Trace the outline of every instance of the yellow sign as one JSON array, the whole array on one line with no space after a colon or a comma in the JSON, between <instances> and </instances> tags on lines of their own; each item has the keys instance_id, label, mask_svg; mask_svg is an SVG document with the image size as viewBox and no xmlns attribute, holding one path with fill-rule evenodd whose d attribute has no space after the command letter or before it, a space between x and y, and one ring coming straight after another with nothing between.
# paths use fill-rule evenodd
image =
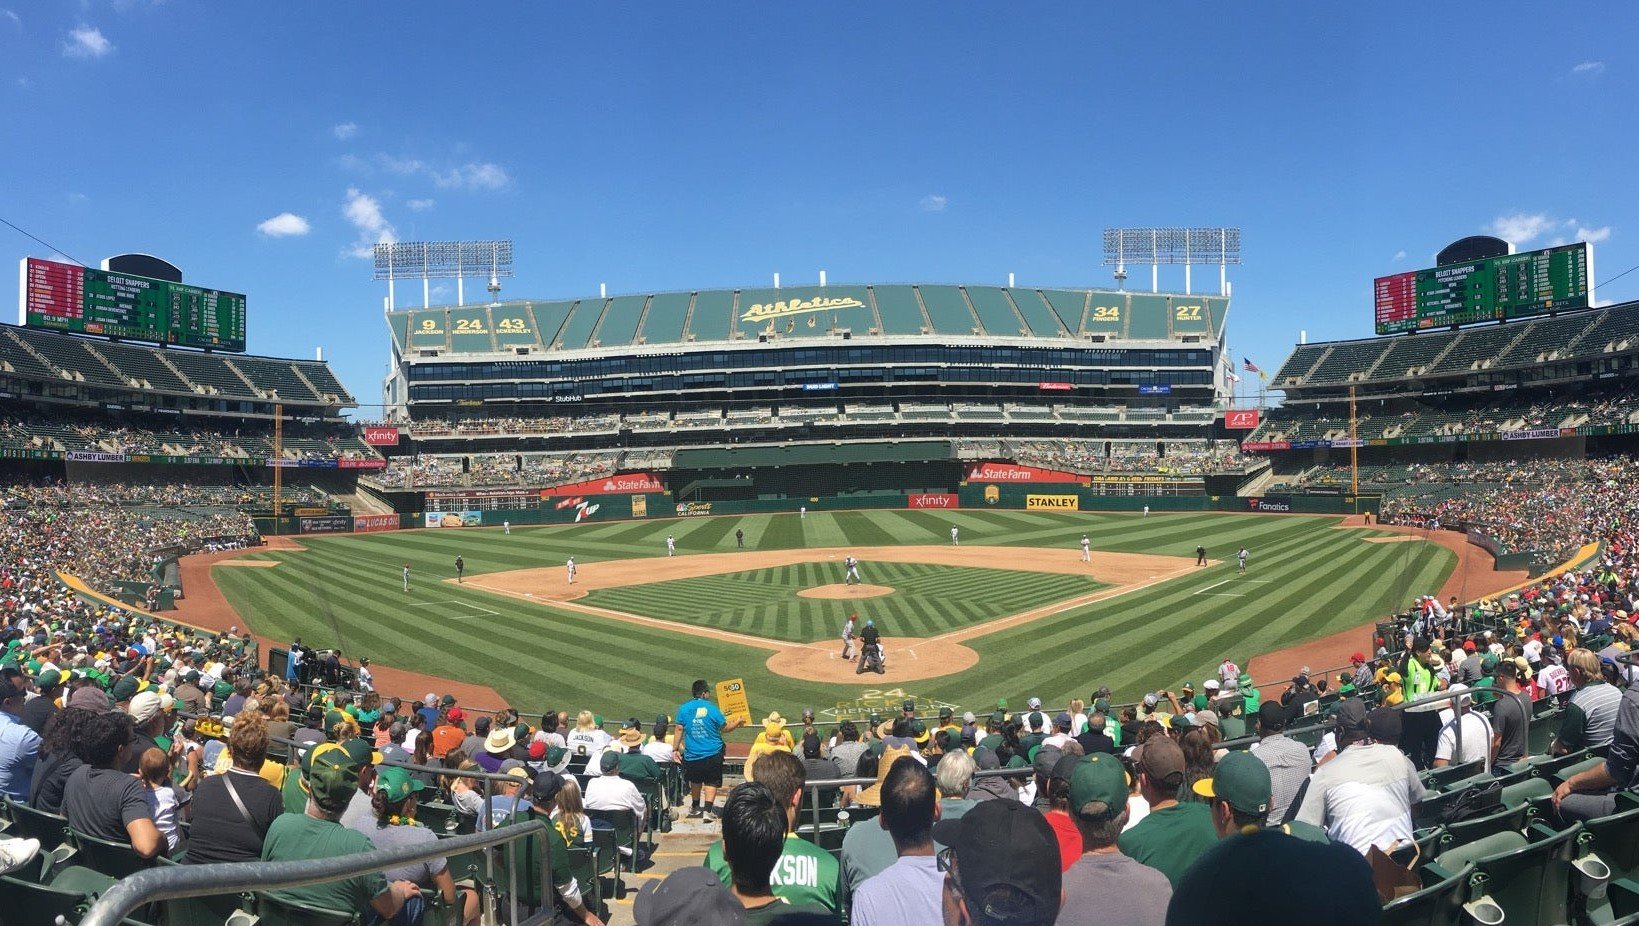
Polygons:
<instances>
[{"instance_id":1,"label":"yellow sign","mask_svg":"<svg viewBox=\"0 0 1639 926\"><path fill-rule=\"evenodd\" d=\"M642 518L647 517L647 500L645 495L630 495L631 503L631 513L633 518Z\"/></svg>"},{"instance_id":2,"label":"yellow sign","mask_svg":"<svg viewBox=\"0 0 1639 926\"><path fill-rule=\"evenodd\" d=\"M998 486L993 485L986 485L984 489L984 499L987 505L996 505L999 501L1000 495Z\"/></svg>"},{"instance_id":3,"label":"yellow sign","mask_svg":"<svg viewBox=\"0 0 1639 926\"><path fill-rule=\"evenodd\" d=\"M764 304L752 304L741 316L741 321L754 322L785 316L847 308L863 308L865 303L851 297L842 297L834 298L818 297L811 300L797 299Z\"/></svg>"},{"instance_id":4,"label":"yellow sign","mask_svg":"<svg viewBox=\"0 0 1639 926\"><path fill-rule=\"evenodd\" d=\"M1027 495L1025 509L1032 510L1073 511L1079 510L1079 495Z\"/></svg>"},{"instance_id":5,"label":"yellow sign","mask_svg":"<svg viewBox=\"0 0 1639 926\"><path fill-rule=\"evenodd\" d=\"M743 679L736 678L717 682L716 693L719 707L726 718L740 717L746 725L752 723L747 694Z\"/></svg>"}]
</instances>

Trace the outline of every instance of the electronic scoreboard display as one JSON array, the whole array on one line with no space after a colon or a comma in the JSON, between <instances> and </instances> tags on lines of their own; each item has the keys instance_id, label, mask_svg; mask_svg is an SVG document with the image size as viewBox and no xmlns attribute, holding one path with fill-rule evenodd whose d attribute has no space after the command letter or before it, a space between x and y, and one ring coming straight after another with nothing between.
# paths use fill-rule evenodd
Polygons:
<instances>
[{"instance_id":1,"label":"electronic scoreboard display","mask_svg":"<svg viewBox=\"0 0 1639 926\"><path fill-rule=\"evenodd\" d=\"M21 323L27 326L117 338L237 352L245 351L246 297L240 294L28 257L21 262Z\"/></svg>"},{"instance_id":2,"label":"electronic scoreboard display","mask_svg":"<svg viewBox=\"0 0 1639 926\"><path fill-rule=\"evenodd\" d=\"M1375 327L1379 335L1541 315L1553 311L1588 307L1591 284L1591 260L1586 242L1465 262L1378 278L1374 281Z\"/></svg>"}]
</instances>

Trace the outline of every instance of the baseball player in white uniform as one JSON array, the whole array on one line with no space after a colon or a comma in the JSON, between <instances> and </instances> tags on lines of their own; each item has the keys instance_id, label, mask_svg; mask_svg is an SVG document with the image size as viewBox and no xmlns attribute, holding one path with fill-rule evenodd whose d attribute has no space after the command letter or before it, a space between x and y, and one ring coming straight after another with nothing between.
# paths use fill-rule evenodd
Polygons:
<instances>
[{"instance_id":1,"label":"baseball player in white uniform","mask_svg":"<svg viewBox=\"0 0 1639 926\"><path fill-rule=\"evenodd\" d=\"M1237 551L1238 571L1241 574L1245 574L1247 565L1248 551L1244 546Z\"/></svg>"},{"instance_id":2,"label":"baseball player in white uniform","mask_svg":"<svg viewBox=\"0 0 1639 926\"><path fill-rule=\"evenodd\" d=\"M503 520L503 535L510 535L510 520Z\"/></svg>"},{"instance_id":3,"label":"baseball player in white uniform","mask_svg":"<svg viewBox=\"0 0 1639 926\"><path fill-rule=\"evenodd\" d=\"M1090 552L1090 539L1085 533L1081 538L1080 542L1081 556L1081 561L1087 563L1091 563Z\"/></svg>"},{"instance_id":4,"label":"baseball player in white uniform","mask_svg":"<svg viewBox=\"0 0 1639 926\"><path fill-rule=\"evenodd\" d=\"M958 527L953 525L950 530L951 542L953 546L959 545L958 533Z\"/></svg>"},{"instance_id":5,"label":"baseball player in white uniform","mask_svg":"<svg viewBox=\"0 0 1639 926\"><path fill-rule=\"evenodd\" d=\"M574 560L571 556L566 562L567 584L574 584L576 573L576 565Z\"/></svg>"},{"instance_id":6,"label":"baseball player in white uniform","mask_svg":"<svg viewBox=\"0 0 1639 926\"><path fill-rule=\"evenodd\" d=\"M407 562L402 568L403 590L407 593L410 589L410 566Z\"/></svg>"},{"instance_id":7,"label":"baseball player in white uniform","mask_svg":"<svg viewBox=\"0 0 1639 926\"><path fill-rule=\"evenodd\" d=\"M858 560L850 555L846 557L844 565L846 569L845 584L859 584L861 581L858 571Z\"/></svg>"},{"instance_id":8,"label":"baseball player in white uniform","mask_svg":"<svg viewBox=\"0 0 1639 926\"><path fill-rule=\"evenodd\" d=\"M673 536L669 534L666 539L666 545L668 557L675 555L675 540Z\"/></svg>"}]
</instances>

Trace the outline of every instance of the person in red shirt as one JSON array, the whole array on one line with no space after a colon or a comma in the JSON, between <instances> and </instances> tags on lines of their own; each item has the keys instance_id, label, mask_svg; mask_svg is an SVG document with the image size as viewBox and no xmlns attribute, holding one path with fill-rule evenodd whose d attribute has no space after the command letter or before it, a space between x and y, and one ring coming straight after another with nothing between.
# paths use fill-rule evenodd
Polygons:
<instances>
[{"instance_id":1,"label":"person in red shirt","mask_svg":"<svg viewBox=\"0 0 1639 926\"><path fill-rule=\"evenodd\" d=\"M1061 870L1066 871L1082 857L1084 847L1081 832L1069 811L1070 779L1082 756L1066 754L1053 765L1048 781L1048 809L1044 815L1057 840L1060 852Z\"/></svg>"}]
</instances>

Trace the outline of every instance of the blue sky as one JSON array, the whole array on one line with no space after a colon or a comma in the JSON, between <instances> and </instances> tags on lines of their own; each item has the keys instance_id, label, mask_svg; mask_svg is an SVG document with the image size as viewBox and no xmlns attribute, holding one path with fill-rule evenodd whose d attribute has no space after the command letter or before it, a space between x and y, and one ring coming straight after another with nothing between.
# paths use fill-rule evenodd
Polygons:
<instances>
[{"instance_id":1,"label":"blue sky","mask_svg":"<svg viewBox=\"0 0 1639 926\"><path fill-rule=\"evenodd\" d=\"M1272 370L1305 328L1311 340L1370 335L1372 277L1430 264L1437 249L1463 235L1497 230L1525 249L1563 240L1595 239L1596 282L1639 264L1633 224L1636 72L1623 53L1639 32L1629 4L1331 4L1015 5L963 3L821 4L262 3L0 0L0 215L87 264L126 250L159 254L182 266L190 282L248 293L250 351L308 358L319 345L360 400L378 402L388 338L367 254L374 240L515 239L517 273L503 294L530 299L725 286L815 282L933 281L1111 287L1100 238L1104 226L1235 225L1243 229L1245 266L1232 269L1231 349ZM0 255L50 257L53 251L0 226ZM1638 272L1595 294L1601 301L1639 298ZM399 288L400 304L421 299L414 285ZM1163 275L1163 288L1182 289L1181 274Z\"/></svg>"}]
</instances>

